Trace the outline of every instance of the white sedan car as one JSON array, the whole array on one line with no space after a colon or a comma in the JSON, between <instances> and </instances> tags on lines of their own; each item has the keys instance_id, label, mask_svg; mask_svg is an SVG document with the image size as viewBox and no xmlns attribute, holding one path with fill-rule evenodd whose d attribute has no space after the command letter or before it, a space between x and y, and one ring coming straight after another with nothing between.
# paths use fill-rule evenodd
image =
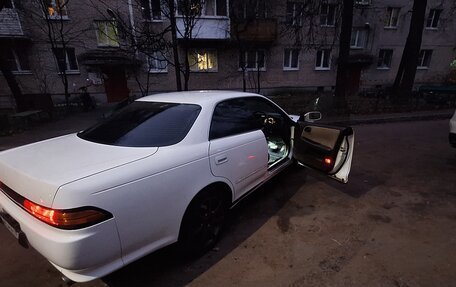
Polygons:
<instances>
[{"instance_id":1,"label":"white sedan car","mask_svg":"<svg viewBox=\"0 0 456 287\"><path fill-rule=\"evenodd\" d=\"M288 115L278 106L263 96L248 93L213 91L200 91L152 95L139 99L102 122L84 131L0 152L0 219L23 246L32 246L68 278L78 282L88 281L108 274L160 248L178 241L189 250L200 253L212 247L218 238L227 211L244 197L295 161L305 166L322 171L342 182L347 183L352 159L354 136L352 128L317 125L310 122L318 113L310 113L300 117Z\"/></svg>"}]
</instances>

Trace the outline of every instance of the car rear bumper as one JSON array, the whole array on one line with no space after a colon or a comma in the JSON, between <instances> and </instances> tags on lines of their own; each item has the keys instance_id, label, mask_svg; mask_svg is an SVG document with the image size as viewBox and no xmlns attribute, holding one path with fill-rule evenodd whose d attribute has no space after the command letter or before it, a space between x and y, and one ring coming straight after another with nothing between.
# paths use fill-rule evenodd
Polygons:
<instances>
[{"instance_id":1,"label":"car rear bumper","mask_svg":"<svg viewBox=\"0 0 456 287\"><path fill-rule=\"evenodd\" d=\"M449 141L452 146L456 148L456 133L450 133L449 136Z\"/></svg>"},{"instance_id":2,"label":"car rear bumper","mask_svg":"<svg viewBox=\"0 0 456 287\"><path fill-rule=\"evenodd\" d=\"M70 279L78 282L89 281L107 274L123 266L121 255L120 241L118 236L116 224L114 218L89 227L76 230L64 230L55 228L40 221L29 214L15 203L0 190L0 210L6 213L19 223L20 231L24 234L29 244L48 260L60 271Z\"/></svg>"}]
</instances>

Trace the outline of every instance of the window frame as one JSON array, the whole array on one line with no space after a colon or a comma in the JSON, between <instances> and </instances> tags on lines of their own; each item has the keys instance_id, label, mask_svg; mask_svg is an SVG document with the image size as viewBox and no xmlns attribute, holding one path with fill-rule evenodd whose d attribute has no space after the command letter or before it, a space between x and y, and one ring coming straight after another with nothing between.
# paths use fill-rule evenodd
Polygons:
<instances>
[{"instance_id":1,"label":"window frame","mask_svg":"<svg viewBox=\"0 0 456 287\"><path fill-rule=\"evenodd\" d=\"M439 28L440 18L443 11L443 9L442 9L433 8L429 10L428 18L427 16L426 21L425 28L428 30L438 30ZM432 18L431 16L432 14Z\"/></svg>"},{"instance_id":2,"label":"window frame","mask_svg":"<svg viewBox=\"0 0 456 287\"><path fill-rule=\"evenodd\" d=\"M63 47L58 47L54 49L54 56L57 62L58 72L58 74L63 74L63 72L60 68L59 61L55 52L55 50L60 49L58 50L63 50L65 58L65 74L80 74L79 65L79 63L78 63L75 51L75 48L71 47L61 48ZM77 69L71 69L70 57L68 55L68 50L71 50L74 54L75 66L76 64Z\"/></svg>"},{"instance_id":3,"label":"window frame","mask_svg":"<svg viewBox=\"0 0 456 287\"><path fill-rule=\"evenodd\" d=\"M206 59L206 62L209 62L208 58L210 53L212 53L215 55L216 63L215 68L205 69L199 69L198 64L198 58L194 65L190 65L190 71L193 73L217 73L218 71L218 67L219 63L218 58L218 53L217 49L195 48L197 49L191 49L190 48L188 57L190 58L193 57L193 54L198 54L196 55L204 54ZM198 68L193 68L196 67Z\"/></svg>"},{"instance_id":4,"label":"window frame","mask_svg":"<svg viewBox=\"0 0 456 287\"><path fill-rule=\"evenodd\" d=\"M5 46L0 52L4 52L9 53L6 58L6 62L14 63L14 67L11 67L11 72L18 75L25 74L32 74L32 72L30 62L28 55L28 50L29 49L25 48L26 50L21 52L24 52L22 53L18 53L16 47L12 46ZM26 60L26 66L28 66L28 69L25 69L24 65L22 65L23 61L21 60ZM22 55L24 58L21 59L19 55Z\"/></svg>"},{"instance_id":5,"label":"window frame","mask_svg":"<svg viewBox=\"0 0 456 287\"><path fill-rule=\"evenodd\" d=\"M95 20L96 33L97 41L97 46L100 47L120 47L119 35L118 34L117 22L114 20ZM104 32L103 30L104 35L108 41L108 43L101 43L100 40L100 33L99 35L100 29L98 25L103 24L104 28ZM108 27L110 23L114 29L115 35L116 35L115 44L111 44L114 42L109 36L108 31Z\"/></svg>"},{"instance_id":6,"label":"window frame","mask_svg":"<svg viewBox=\"0 0 456 287\"><path fill-rule=\"evenodd\" d=\"M375 67L379 70L389 70L391 69L392 61L394 50L392 49L379 49L377 64L377 67ZM385 63L385 55L383 55L381 56L382 51L384 53L382 54L389 53L389 62L387 65L383 65L384 61ZM382 64L382 65L378 65L380 64L380 59Z\"/></svg>"},{"instance_id":7,"label":"window frame","mask_svg":"<svg viewBox=\"0 0 456 287\"><path fill-rule=\"evenodd\" d=\"M331 70L331 49L318 49L317 52L315 62L315 67L314 69L318 71L327 71ZM328 67L325 67L324 65L324 61L326 55L328 58ZM321 54L322 52L320 60L318 59L318 55L321 51Z\"/></svg>"},{"instance_id":8,"label":"window frame","mask_svg":"<svg viewBox=\"0 0 456 287\"><path fill-rule=\"evenodd\" d=\"M264 49L250 49L252 50L247 50L240 53L239 58L239 69L240 71L244 70L247 71L259 71L263 72L266 71L266 50ZM255 67L251 68L248 67L248 53L255 52ZM263 66L259 68L258 66L259 56L259 52L263 52ZM241 65L242 61L245 65L245 67L242 67Z\"/></svg>"},{"instance_id":9,"label":"window frame","mask_svg":"<svg viewBox=\"0 0 456 287\"><path fill-rule=\"evenodd\" d=\"M284 50L283 69L285 71L294 71L299 70L299 63L300 49L298 48L285 48ZM297 52L296 58L296 67L292 67L293 59L293 53L296 52ZM287 66L285 62L289 62L287 64Z\"/></svg>"},{"instance_id":10,"label":"window frame","mask_svg":"<svg viewBox=\"0 0 456 287\"><path fill-rule=\"evenodd\" d=\"M433 50L431 49L421 49L419 55L418 60L417 69L422 70L427 70L430 68L430 64L432 59Z\"/></svg>"},{"instance_id":11,"label":"window frame","mask_svg":"<svg viewBox=\"0 0 456 287\"><path fill-rule=\"evenodd\" d=\"M147 55L146 54L146 58L147 72L153 74L167 73L168 71L168 62L165 57L162 51L154 51ZM158 63L161 62L165 62L165 66L163 69L159 68L151 68L150 62L151 60L155 62L156 67L159 67ZM164 58L162 59L164 60L160 60L160 57Z\"/></svg>"},{"instance_id":12,"label":"window frame","mask_svg":"<svg viewBox=\"0 0 456 287\"><path fill-rule=\"evenodd\" d=\"M387 15L388 19L384 26L384 29L397 29L399 26L399 19L401 8L402 7L398 7L388 6L387 9ZM391 25L393 24L392 21L394 18L394 11L396 11L395 19L395 25Z\"/></svg>"},{"instance_id":13,"label":"window frame","mask_svg":"<svg viewBox=\"0 0 456 287\"><path fill-rule=\"evenodd\" d=\"M322 3L321 2L320 11L320 27L335 27L336 24L337 4L336 4L326 2ZM325 14L323 14L323 7L327 7L326 8ZM325 21L322 21L322 20L324 16ZM333 9L331 14L331 8ZM333 20L332 21L332 23L330 23L331 21L328 20ZM331 15L331 19L330 18Z\"/></svg>"},{"instance_id":14,"label":"window frame","mask_svg":"<svg viewBox=\"0 0 456 287\"><path fill-rule=\"evenodd\" d=\"M350 49L357 49L359 50L364 49L367 47L368 39L368 30L364 28L358 27L354 27L352 30L350 42ZM361 46L359 45L360 33L364 33L364 41ZM352 45L352 41L353 37L355 34L354 32L356 32L355 41L355 45Z\"/></svg>"},{"instance_id":15,"label":"window frame","mask_svg":"<svg viewBox=\"0 0 456 287\"><path fill-rule=\"evenodd\" d=\"M226 8L225 13L227 15L217 15L217 10L218 12L217 5L217 1L223 1L221 0L210 0L208 1L213 1L214 5L213 6L214 11L214 15L207 15L206 8L207 3L205 1L200 3L203 6L200 9L199 13L195 15L198 18L229 18L230 13L229 4L229 0L224 0ZM176 0L176 17L181 17L185 15L181 13L180 14L179 4L179 0Z\"/></svg>"},{"instance_id":16,"label":"window frame","mask_svg":"<svg viewBox=\"0 0 456 287\"><path fill-rule=\"evenodd\" d=\"M287 1L286 5L286 22L292 26L293 27L302 27L303 25L303 15L302 11L303 7L304 7L302 2L292 1ZM288 9L288 5L292 5L291 14L289 13Z\"/></svg>"},{"instance_id":17,"label":"window frame","mask_svg":"<svg viewBox=\"0 0 456 287\"><path fill-rule=\"evenodd\" d=\"M51 20L69 20L67 2L67 0L46 0L46 2L47 9L46 13L45 18ZM56 15L52 16L49 12L50 12L49 9L52 8L55 10ZM58 1L62 1L65 3L61 7L56 5ZM60 15L62 14L58 12L60 11L64 11L64 15ZM44 1L45 1L45 0L41 0Z\"/></svg>"},{"instance_id":18,"label":"window frame","mask_svg":"<svg viewBox=\"0 0 456 287\"><path fill-rule=\"evenodd\" d=\"M148 7L147 7L149 12L147 16L148 16L146 19L145 14L143 10L142 13L141 12L144 21L151 22L163 22L163 14L161 2L160 0L143 0L145 2L147 2ZM154 1L158 1L158 4L160 8L159 18L154 18L154 11L152 3ZM142 3L142 0L141 2L141 9L143 8Z\"/></svg>"}]
</instances>

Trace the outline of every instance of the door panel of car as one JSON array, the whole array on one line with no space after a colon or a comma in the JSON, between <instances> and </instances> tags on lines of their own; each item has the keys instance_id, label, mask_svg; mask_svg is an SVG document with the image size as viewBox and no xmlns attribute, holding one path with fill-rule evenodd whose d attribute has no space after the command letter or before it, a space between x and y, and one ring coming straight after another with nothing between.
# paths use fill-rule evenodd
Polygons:
<instances>
[{"instance_id":1,"label":"door panel of car","mask_svg":"<svg viewBox=\"0 0 456 287\"><path fill-rule=\"evenodd\" d=\"M299 121L295 127L294 138L293 157L301 164L307 167L324 172L331 177L343 183L347 183L352 161L354 142L354 133L352 127L335 127L313 124Z\"/></svg>"},{"instance_id":2,"label":"door panel of car","mask_svg":"<svg viewBox=\"0 0 456 287\"><path fill-rule=\"evenodd\" d=\"M267 170L268 157L266 139L260 129L252 132L212 140L210 143L209 153L211 172L216 176L227 178L233 184L235 191L235 200L258 184L262 179Z\"/></svg>"}]
</instances>

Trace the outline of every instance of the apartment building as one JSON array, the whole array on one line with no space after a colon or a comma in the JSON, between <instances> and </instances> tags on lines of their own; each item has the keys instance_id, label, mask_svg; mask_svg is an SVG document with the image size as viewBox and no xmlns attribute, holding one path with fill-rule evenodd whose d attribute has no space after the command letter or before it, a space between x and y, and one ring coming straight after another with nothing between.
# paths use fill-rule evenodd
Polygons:
<instances>
[{"instance_id":1,"label":"apartment building","mask_svg":"<svg viewBox=\"0 0 456 287\"><path fill-rule=\"evenodd\" d=\"M338 51L337 40L340 18L340 1L234 0L177 1L174 16L170 15L169 1L157 0L117 0L109 1L87 0L35 0L17 1L9 0L0 14L0 51L23 94L51 94L55 102L63 101L65 91L62 79L66 79L68 93L77 94L83 86L99 101L117 102L129 96L176 90L175 60L172 43L176 43L181 65L188 55L189 68L188 89L230 89L256 91L266 94L287 89L332 90L335 84ZM350 88L354 93L360 90L390 85L394 81L408 32L413 0L355 0L350 59ZM456 35L455 11L450 0L429 0L416 79L416 84L445 82L450 72L450 63L455 59ZM0 77L0 108L8 108L14 104L6 77ZM176 35L174 41L170 25L175 18ZM183 86L186 78L181 74Z\"/></svg>"}]
</instances>

